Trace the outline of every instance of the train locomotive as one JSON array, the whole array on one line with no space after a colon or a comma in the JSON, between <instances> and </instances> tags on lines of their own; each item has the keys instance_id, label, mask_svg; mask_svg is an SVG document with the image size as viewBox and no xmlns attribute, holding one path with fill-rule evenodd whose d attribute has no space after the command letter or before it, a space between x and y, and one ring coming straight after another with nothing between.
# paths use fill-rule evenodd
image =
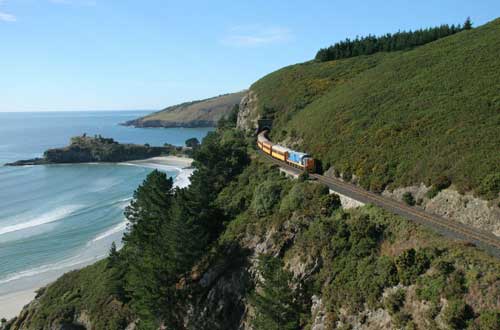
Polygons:
<instances>
[{"instance_id":1,"label":"train locomotive","mask_svg":"<svg viewBox=\"0 0 500 330\"><path fill-rule=\"evenodd\" d=\"M287 148L271 142L267 137L268 131L264 130L258 134L257 139L257 144L259 148L265 153L269 155L274 158L284 162L294 167L311 173L315 172L316 167L314 158L310 157L310 155Z\"/></svg>"}]
</instances>

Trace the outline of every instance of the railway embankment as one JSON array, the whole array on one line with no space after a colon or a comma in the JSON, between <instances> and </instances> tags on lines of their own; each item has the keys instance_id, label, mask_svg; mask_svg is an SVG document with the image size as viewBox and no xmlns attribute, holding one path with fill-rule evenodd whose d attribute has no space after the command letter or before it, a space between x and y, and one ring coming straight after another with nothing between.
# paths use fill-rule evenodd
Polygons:
<instances>
[{"instance_id":1,"label":"railway embankment","mask_svg":"<svg viewBox=\"0 0 500 330\"><path fill-rule=\"evenodd\" d=\"M351 199L364 204L373 204L387 211L405 218L413 222L423 225L444 236L477 245L490 254L500 258L500 238L490 233L456 221L433 214L418 206L410 205L400 202L388 197L368 191L356 185L337 178L333 178L317 174L311 174L312 178L324 183L331 191L348 197ZM298 172L298 170L262 152L261 154L269 161L273 162L290 171Z\"/></svg>"},{"instance_id":2,"label":"railway embankment","mask_svg":"<svg viewBox=\"0 0 500 330\"><path fill-rule=\"evenodd\" d=\"M418 186L413 186L395 189L393 191L385 190L382 195L399 201L403 201L403 196L407 193L411 193L415 200L419 202L420 206L426 211L448 219L456 221L491 233L500 237L500 208L492 203L477 197L469 193L461 194L451 187L440 191L435 197L429 198L429 192L431 188L422 184Z\"/></svg>"}]
</instances>

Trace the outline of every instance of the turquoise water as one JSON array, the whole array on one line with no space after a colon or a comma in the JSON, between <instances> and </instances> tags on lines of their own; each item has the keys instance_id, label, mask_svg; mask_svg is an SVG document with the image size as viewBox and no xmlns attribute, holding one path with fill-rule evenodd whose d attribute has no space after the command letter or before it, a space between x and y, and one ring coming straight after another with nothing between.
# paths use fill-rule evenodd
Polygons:
<instances>
[{"instance_id":1,"label":"turquoise water","mask_svg":"<svg viewBox=\"0 0 500 330\"><path fill-rule=\"evenodd\" d=\"M80 164L16 167L0 167L0 295L45 284L64 272L92 262L106 255L112 242L119 243L126 226L123 211L130 201L133 192L155 165L135 166L124 164ZM0 113L0 164L12 161L40 156L46 148L65 146L70 137L84 133L111 137L120 142L160 144L168 143L181 145L190 137L203 138L211 129L206 128L194 129L141 129L119 126L118 123L143 115L145 112L77 112L73 113ZM163 165L162 169L177 180L186 176L179 169Z\"/></svg>"}]
</instances>

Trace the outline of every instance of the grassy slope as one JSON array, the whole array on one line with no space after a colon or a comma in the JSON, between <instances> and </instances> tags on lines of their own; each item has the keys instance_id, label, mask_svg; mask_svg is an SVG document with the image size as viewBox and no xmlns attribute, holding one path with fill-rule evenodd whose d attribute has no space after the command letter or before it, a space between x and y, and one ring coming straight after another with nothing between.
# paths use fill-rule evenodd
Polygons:
<instances>
[{"instance_id":1,"label":"grassy slope","mask_svg":"<svg viewBox=\"0 0 500 330\"><path fill-rule=\"evenodd\" d=\"M163 110L138 119L138 120L143 122L152 121L161 121L167 123L178 123L194 121L211 121L215 123L222 117L228 114L235 104L239 104L240 101L244 94L244 92L239 92L237 93L227 94L204 100L184 103L182 104L169 107Z\"/></svg>"},{"instance_id":2,"label":"grassy slope","mask_svg":"<svg viewBox=\"0 0 500 330\"><path fill-rule=\"evenodd\" d=\"M487 176L500 173L500 58L497 53L500 48L500 19L487 25L446 38L406 52L386 53L323 63L312 62L291 66L270 74L254 84L251 89L258 93L260 112L275 112L275 129L272 137L278 141L294 135L304 149L323 161L325 170L331 164L342 171L349 170L362 178L361 184L373 190L380 190L387 184L402 186L420 182L433 183L439 175L448 175L460 190L476 189Z\"/></svg>"}]
</instances>

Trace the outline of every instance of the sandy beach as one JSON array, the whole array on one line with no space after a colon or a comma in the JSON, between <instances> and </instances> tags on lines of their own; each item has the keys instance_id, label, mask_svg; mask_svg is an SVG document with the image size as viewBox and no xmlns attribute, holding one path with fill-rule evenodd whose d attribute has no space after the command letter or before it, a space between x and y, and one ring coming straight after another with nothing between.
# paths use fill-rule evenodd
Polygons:
<instances>
[{"instance_id":1,"label":"sandy beach","mask_svg":"<svg viewBox=\"0 0 500 330\"><path fill-rule=\"evenodd\" d=\"M35 291L60 277L63 273L86 266L103 257L101 256L96 256L93 260L82 263L76 263L72 264L67 267L58 268L48 271L24 277L9 283L9 288L7 292L0 292L0 318L10 319L18 315L22 308L30 302L36 295ZM190 183L189 179L194 170L191 167L193 160L186 157L167 156L116 164L119 165L125 165L138 166L168 171L175 171L178 173L174 181L174 185L178 187L186 187Z\"/></svg>"},{"instance_id":2,"label":"sandy beach","mask_svg":"<svg viewBox=\"0 0 500 330\"><path fill-rule=\"evenodd\" d=\"M147 165L152 164L168 166L178 167L182 169L191 167L193 159L185 157L171 156L164 156L160 157L156 157L148 159L126 162L129 163L141 165L142 164Z\"/></svg>"},{"instance_id":3,"label":"sandy beach","mask_svg":"<svg viewBox=\"0 0 500 330\"><path fill-rule=\"evenodd\" d=\"M0 318L10 319L18 315L22 308L27 304L36 296L35 289L32 290L29 290L12 293L4 296L0 296Z\"/></svg>"}]
</instances>

